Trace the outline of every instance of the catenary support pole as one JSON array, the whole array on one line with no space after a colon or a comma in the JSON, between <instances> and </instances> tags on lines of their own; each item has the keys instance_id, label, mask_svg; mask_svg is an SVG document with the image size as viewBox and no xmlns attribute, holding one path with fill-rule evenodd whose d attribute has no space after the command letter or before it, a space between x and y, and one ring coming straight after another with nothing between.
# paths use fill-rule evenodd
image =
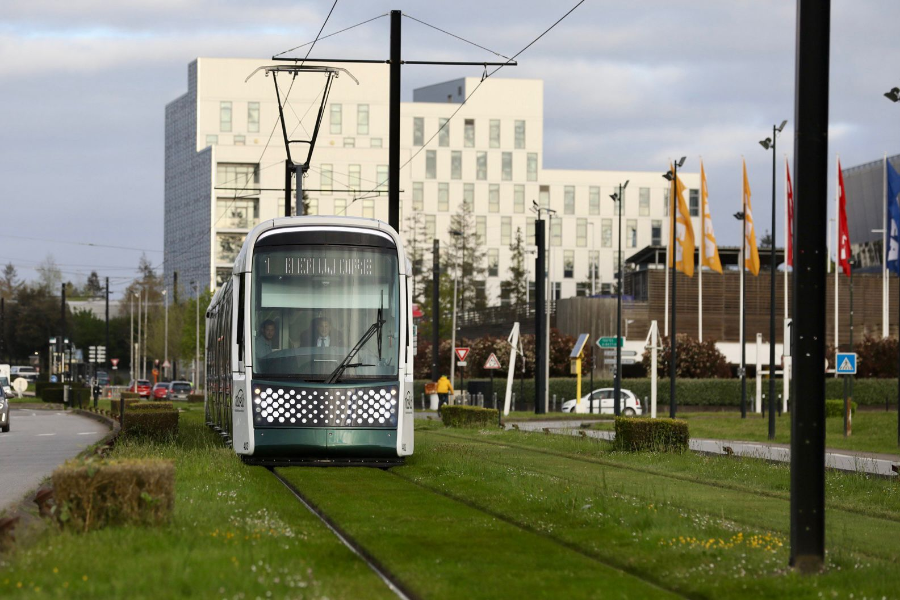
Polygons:
<instances>
[{"instance_id":1,"label":"catenary support pole","mask_svg":"<svg viewBox=\"0 0 900 600\"><path fill-rule=\"evenodd\" d=\"M614 382L614 416L620 416L621 412L621 368L622 350L621 346L622 342L621 335L622 311L622 288L623 284L622 273L622 217L624 201L623 194L623 188L621 183L618 188L618 199L616 203L616 208L618 212L618 257L616 266L617 272L617 310L616 333L616 370ZM576 398L580 400L580 393Z\"/></svg>"},{"instance_id":2,"label":"catenary support pole","mask_svg":"<svg viewBox=\"0 0 900 600\"><path fill-rule=\"evenodd\" d=\"M433 264L432 275L433 275L432 290L432 381L436 382L440 378L439 365L440 327L441 318L440 311L440 243L436 238L433 242Z\"/></svg>"},{"instance_id":3,"label":"catenary support pole","mask_svg":"<svg viewBox=\"0 0 900 600\"><path fill-rule=\"evenodd\" d=\"M109 334L109 279L107 276L105 279L106 286L105 295L105 334L106 354L104 362L104 367L108 368L110 357ZM109 374L108 369L106 374Z\"/></svg>"},{"instance_id":4,"label":"catenary support pole","mask_svg":"<svg viewBox=\"0 0 900 600\"><path fill-rule=\"evenodd\" d=\"M65 381L65 373L66 331L66 313L65 309L66 301L66 288L65 284L61 284L61 334L60 347L63 349L61 365L61 381Z\"/></svg>"},{"instance_id":5,"label":"catenary support pole","mask_svg":"<svg viewBox=\"0 0 900 600\"><path fill-rule=\"evenodd\" d=\"M400 146L401 61L401 21L402 13L398 10L391 10L390 15L391 24L390 33L390 72L389 95L389 149L388 222L396 231L400 230L399 190Z\"/></svg>"},{"instance_id":6,"label":"catenary support pole","mask_svg":"<svg viewBox=\"0 0 900 600\"><path fill-rule=\"evenodd\" d=\"M542 218L535 221L535 240L537 247L537 255L535 263L535 292L536 300L535 323L535 348L536 352L535 379L535 414L544 414L544 400L546 393L546 385L544 365L546 359L544 338L545 332L544 326L545 312L546 277L545 240L545 222Z\"/></svg>"},{"instance_id":7,"label":"catenary support pole","mask_svg":"<svg viewBox=\"0 0 900 600\"><path fill-rule=\"evenodd\" d=\"M819 572L824 565L825 545L825 380L822 372L825 359L825 338L827 234L827 204L820 201L827 196L830 0L797 0L796 84L795 103L795 212L794 224L795 256L793 309L796 347L794 354L795 400L791 423L791 533L790 564L803 572Z\"/></svg>"},{"instance_id":8,"label":"catenary support pole","mask_svg":"<svg viewBox=\"0 0 900 600\"><path fill-rule=\"evenodd\" d=\"M289 217L293 215L292 206L292 202L291 198L292 194L292 182L293 170L290 160L285 160L285 188L284 192L285 196L284 201L284 216Z\"/></svg>"}]
</instances>

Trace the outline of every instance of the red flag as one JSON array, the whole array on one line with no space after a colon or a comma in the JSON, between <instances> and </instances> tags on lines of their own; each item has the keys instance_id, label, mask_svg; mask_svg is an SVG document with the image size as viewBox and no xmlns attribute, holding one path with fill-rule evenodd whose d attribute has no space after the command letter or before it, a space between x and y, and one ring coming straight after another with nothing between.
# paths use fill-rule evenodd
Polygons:
<instances>
[{"instance_id":1,"label":"red flag","mask_svg":"<svg viewBox=\"0 0 900 600\"><path fill-rule=\"evenodd\" d=\"M839 206L838 254L839 263L845 275L850 277L851 267L849 262L851 250L850 245L846 212L846 199L845 188L839 160L838 163Z\"/></svg>"},{"instance_id":2,"label":"red flag","mask_svg":"<svg viewBox=\"0 0 900 600\"><path fill-rule=\"evenodd\" d=\"M792 186L789 170L789 165L786 158L786 200L787 222L787 241L786 262L787 266L793 266L793 230L794 210Z\"/></svg>"}]
</instances>

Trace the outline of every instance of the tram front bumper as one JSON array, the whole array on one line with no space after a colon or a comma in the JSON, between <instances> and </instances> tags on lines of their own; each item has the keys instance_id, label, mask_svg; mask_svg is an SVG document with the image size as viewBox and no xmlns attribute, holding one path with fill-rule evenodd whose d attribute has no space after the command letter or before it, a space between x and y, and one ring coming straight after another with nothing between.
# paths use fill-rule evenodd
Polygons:
<instances>
[{"instance_id":1,"label":"tram front bumper","mask_svg":"<svg viewBox=\"0 0 900 600\"><path fill-rule=\"evenodd\" d=\"M256 428L255 433L255 442L254 457L307 457L330 458L397 458L397 429L377 428L290 428L280 427L278 428Z\"/></svg>"}]
</instances>

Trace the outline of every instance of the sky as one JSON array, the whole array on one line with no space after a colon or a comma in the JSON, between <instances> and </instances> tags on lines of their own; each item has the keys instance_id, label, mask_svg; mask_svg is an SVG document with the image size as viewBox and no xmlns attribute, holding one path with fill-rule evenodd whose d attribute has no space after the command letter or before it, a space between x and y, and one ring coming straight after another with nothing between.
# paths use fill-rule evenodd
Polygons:
<instances>
[{"instance_id":1,"label":"sky","mask_svg":"<svg viewBox=\"0 0 900 600\"><path fill-rule=\"evenodd\" d=\"M141 254L161 267L163 242L164 105L186 92L186 65L196 57L258 57L264 65L272 55L314 39L334 0L3 0L0 4L0 180L0 263L13 262L24 279L36 278L35 267L51 254L67 279L80 283L92 269L110 278L112 290L120 290L134 277ZM771 156L757 142L771 135L773 124L789 121L778 141L777 244L782 244L783 155L793 153L796 6L788 0L587 1L518 58L518 67L501 69L494 77L539 78L545 80L544 168L665 171L670 158L687 156L684 169L697 173L702 155L709 186L711 211L719 245L738 245L741 229L730 215L740 209L742 157L746 158L759 236L771 221ZM832 172L837 152L845 168L900 152L900 107L881 95L900 83L896 23L900 22L900 3L895 0L832 0L829 152ZM395 9L508 56L516 54L578 1L553 3L533 1L339 0L324 29L325 35ZM403 55L412 59L495 60L491 54L405 18L403 25ZM385 17L318 43L311 56L388 58L389 20ZM411 101L413 88L463 76L480 76L480 69L457 67L406 67L403 76L403 101Z\"/></svg>"}]
</instances>

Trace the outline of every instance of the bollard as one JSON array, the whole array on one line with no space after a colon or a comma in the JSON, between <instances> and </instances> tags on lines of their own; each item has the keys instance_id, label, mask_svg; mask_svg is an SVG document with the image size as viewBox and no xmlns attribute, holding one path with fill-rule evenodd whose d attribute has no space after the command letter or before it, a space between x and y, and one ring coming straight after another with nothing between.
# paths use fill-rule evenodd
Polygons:
<instances>
[{"instance_id":1,"label":"bollard","mask_svg":"<svg viewBox=\"0 0 900 600\"><path fill-rule=\"evenodd\" d=\"M500 410L500 406L498 404L498 396L496 392L493 392L493 401L494 407Z\"/></svg>"},{"instance_id":2,"label":"bollard","mask_svg":"<svg viewBox=\"0 0 900 600\"><path fill-rule=\"evenodd\" d=\"M783 395L779 394L777 396L778 400L777 409L777 413L779 417L782 416L782 396Z\"/></svg>"},{"instance_id":3,"label":"bollard","mask_svg":"<svg viewBox=\"0 0 900 600\"><path fill-rule=\"evenodd\" d=\"M65 385L63 387L63 402L64 406L68 406L69 388L69 386Z\"/></svg>"},{"instance_id":4,"label":"bollard","mask_svg":"<svg viewBox=\"0 0 900 600\"><path fill-rule=\"evenodd\" d=\"M557 399L557 395L555 394L553 394L552 399L552 411L555 412L556 410Z\"/></svg>"},{"instance_id":5,"label":"bollard","mask_svg":"<svg viewBox=\"0 0 900 600\"><path fill-rule=\"evenodd\" d=\"M425 410L425 395L423 392L421 395L421 406L422 410Z\"/></svg>"}]
</instances>

